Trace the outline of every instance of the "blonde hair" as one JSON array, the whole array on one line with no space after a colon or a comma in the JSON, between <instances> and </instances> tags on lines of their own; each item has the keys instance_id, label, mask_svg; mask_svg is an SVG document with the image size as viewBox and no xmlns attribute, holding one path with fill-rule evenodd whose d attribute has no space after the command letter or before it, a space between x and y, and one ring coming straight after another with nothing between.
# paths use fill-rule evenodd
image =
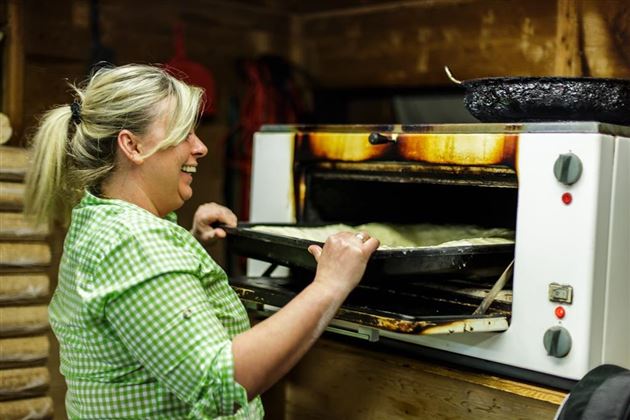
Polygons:
<instances>
[{"instance_id":1,"label":"blonde hair","mask_svg":"<svg viewBox=\"0 0 630 420\"><path fill-rule=\"evenodd\" d=\"M32 165L28 174L24 212L42 222L56 220L66 224L69 220L70 211L78 201L86 188L98 191L102 182L114 171L117 146L116 139L122 128L143 136L158 115L159 104L167 98L175 102L169 109L170 116L166 136L154 150L148 151L147 155L180 143L196 125L203 101L203 90L180 81L166 72L163 68L147 65L130 64L118 67L100 69L81 87L70 84L76 93L75 104L59 106L48 111L41 120L38 128L31 141Z\"/></svg>"}]
</instances>

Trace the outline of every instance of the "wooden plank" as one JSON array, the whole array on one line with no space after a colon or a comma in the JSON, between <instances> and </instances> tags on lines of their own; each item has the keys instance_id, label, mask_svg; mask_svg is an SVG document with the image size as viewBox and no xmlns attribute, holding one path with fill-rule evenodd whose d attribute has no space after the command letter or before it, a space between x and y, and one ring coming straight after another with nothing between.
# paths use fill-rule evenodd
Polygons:
<instances>
[{"instance_id":1,"label":"wooden plank","mask_svg":"<svg viewBox=\"0 0 630 420\"><path fill-rule=\"evenodd\" d=\"M23 213L17 212L0 212L0 239L9 239L13 240L18 239L26 240L41 239L45 239L50 233L49 226L44 224L37 225L31 220L25 217Z\"/></svg>"},{"instance_id":2,"label":"wooden plank","mask_svg":"<svg viewBox=\"0 0 630 420\"><path fill-rule=\"evenodd\" d=\"M7 420L19 420L30 419L34 420L41 419L51 419L54 413L53 408L53 402L51 397L45 397L31 398L9 401L0 402L0 418Z\"/></svg>"},{"instance_id":3,"label":"wooden plank","mask_svg":"<svg viewBox=\"0 0 630 420\"><path fill-rule=\"evenodd\" d=\"M0 371L0 400L12 399L29 397L43 395L50 385L50 376L46 367L34 367L32 368L6 369Z\"/></svg>"},{"instance_id":4,"label":"wooden plank","mask_svg":"<svg viewBox=\"0 0 630 420\"><path fill-rule=\"evenodd\" d=\"M0 339L0 368L16 367L43 361L48 357L50 346L48 337L44 335L38 336Z\"/></svg>"},{"instance_id":5,"label":"wooden plank","mask_svg":"<svg viewBox=\"0 0 630 420\"><path fill-rule=\"evenodd\" d=\"M24 179L29 163L29 156L28 152L25 148L6 146L0 146L0 180L17 180L19 181Z\"/></svg>"},{"instance_id":6,"label":"wooden plank","mask_svg":"<svg viewBox=\"0 0 630 420\"><path fill-rule=\"evenodd\" d=\"M34 306L22 306L0 307L0 337L16 336L30 334L40 332L47 330L49 326L48 317L48 309L46 305L38 305Z\"/></svg>"},{"instance_id":7,"label":"wooden plank","mask_svg":"<svg viewBox=\"0 0 630 420\"><path fill-rule=\"evenodd\" d=\"M21 183L13 182L0 182L0 210L17 210L22 208L24 203L25 189L25 185Z\"/></svg>"},{"instance_id":8,"label":"wooden plank","mask_svg":"<svg viewBox=\"0 0 630 420\"><path fill-rule=\"evenodd\" d=\"M609 0L605 1L593 0L581 0L583 44L583 51L586 67L586 75L597 77L607 77L630 78L630 36L630 3L626 0Z\"/></svg>"},{"instance_id":9,"label":"wooden plank","mask_svg":"<svg viewBox=\"0 0 630 420\"><path fill-rule=\"evenodd\" d=\"M22 134L23 128L23 76L24 72L23 19L24 8L22 0L8 0L7 6L8 28L3 41L3 45L6 50L4 56L2 85L4 93L2 96L2 107L3 111L9 118L11 122L13 130L13 138L9 141L12 145L17 143Z\"/></svg>"},{"instance_id":10,"label":"wooden plank","mask_svg":"<svg viewBox=\"0 0 630 420\"><path fill-rule=\"evenodd\" d=\"M39 267L49 265L51 261L51 252L48 243L36 242L23 243L21 242L3 242L0 242L0 267Z\"/></svg>"},{"instance_id":11,"label":"wooden plank","mask_svg":"<svg viewBox=\"0 0 630 420\"><path fill-rule=\"evenodd\" d=\"M535 386L489 375L447 367L420 359L413 359L387 352L373 351L324 338L319 340L304 358L284 379L284 419L344 418L349 420L358 419L446 418L453 419L504 419L508 418L529 419L552 418L566 393L540 386ZM273 412L267 412L269 418L277 418Z\"/></svg>"},{"instance_id":12,"label":"wooden plank","mask_svg":"<svg viewBox=\"0 0 630 420\"><path fill-rule=\"evenodd\" d=\"M581 76L583 72L580 47L580 33L581 17L578 10L579 6L579 2L575 0L558 0L557 24L556 35L556 46L557 52L555 56L555 74L569 76Z\"/></svg>"},{"instance_id":13,"label":"wooden plank","mask_svg":"<svg viewBox=\"0 0 630 420\"><path fill-rule=\"evenodd\" d=\"M14 302L20 302L37 301L42 299L48 297L50 290L50 282L48 276L44 274L0 274L0 304L4 304Z\"/></svg>"},{"instance_id":14,"label":"wooden plank","mask_svg":"<svg viewBox=\"0 0 630 420\"><path fill-rule=\"evenodd\" d=\"M5 114L0 112L0 144L6 143L11 137L13 132L9 118ZM3 32L0 31L0 44L2 41Z\"/></svg>"}]
</instances>

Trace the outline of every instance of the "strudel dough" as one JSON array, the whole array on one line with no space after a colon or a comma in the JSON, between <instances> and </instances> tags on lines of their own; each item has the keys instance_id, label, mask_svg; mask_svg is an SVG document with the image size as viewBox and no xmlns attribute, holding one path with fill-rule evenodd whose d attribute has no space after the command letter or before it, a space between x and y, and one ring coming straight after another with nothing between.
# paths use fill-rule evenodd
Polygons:
<instances>
[{"instance_id":1,"label":"strudel dough","mask_svg":"<svg viewBox=\"0 0 630 420\"><path fill-rule=\"evenodd\" d=\"M259 225L249 228L253 230L270 234L319 242L325 242L327 237L338 232L345 231L356 232L363 231L380 240L380 249L419 248L423 247L504 244L514 243L515 234L513 230L502 228L487 229L472 225L441 225L423 224L403 225L372 223L362 225L352 226L341 224L337 224L313 227L273 226Z\"/></svg>"}]
</instances>

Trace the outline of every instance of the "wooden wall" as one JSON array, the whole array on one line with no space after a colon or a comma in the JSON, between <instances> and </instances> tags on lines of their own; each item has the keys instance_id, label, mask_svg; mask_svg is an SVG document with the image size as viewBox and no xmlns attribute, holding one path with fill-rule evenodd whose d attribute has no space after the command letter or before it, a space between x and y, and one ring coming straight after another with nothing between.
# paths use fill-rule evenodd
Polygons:
<instances>
[{"instance_id":1,"label":"wooden wall","mask_svg":"<svg viewBox=\"0 0 630 420\"><path fill-rule=\"evenodd\" d=\"M626 0L534 0L527 1L484 0L443 0L439 1L395 1L307 13L298 16L297 35L301 46L299 59L321 85L338 87L445 86L450 84L443 69L447 64L459 80L491 76L541 76L552 75L563 76L630 77L630 3Z\"/></svg>"},{"instance_id":2,"label":"wooden wall","mask_svg":"<svg viewBox=\"0 0 630 420\"><path fill-rule=\"evenodd\" d=\"M489 420L518 419L527 420L552 419L565 396L565 392L539 385L533 385L453 366L420 357L409 357L391 352L377 351L330 335L320 339L292 371L268 393L263 398L266 410L266 418L272 420L314 420L325 419L338 420L451 419L480 419Z\"/></svg>"},{"instance_id":3,"label":"wooden wall","mask_svg":"<svg viewBox=\"0 0 630 420\"><path fill-rule=\"evenodd\" d=\"M51 417L53 412L53 400L50 395L52 372L56 371L56 366L49 366L58 356L51 350L47 306L50 295L51 248L47 240L50 233L47 226L35 226L21 214L24 196L24 176L28 167L28 157L24 148L0 146L0 253L0 418L9 420L23 418L42 419Z\"/></svg>"}]
</instances>

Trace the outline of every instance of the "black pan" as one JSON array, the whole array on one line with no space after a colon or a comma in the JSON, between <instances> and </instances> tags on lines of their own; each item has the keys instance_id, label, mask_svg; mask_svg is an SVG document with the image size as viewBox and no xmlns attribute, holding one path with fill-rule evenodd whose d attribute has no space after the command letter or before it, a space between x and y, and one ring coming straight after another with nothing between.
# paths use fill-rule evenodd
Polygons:
<instances>
[{"instance_id":1,"label":"black pan","mask_svg":"<svg viewBox=\"0 0 630 420\"><path fill-rule=\"evenodd\" d=\"M622 79L578 77L496 77L473 79L460 82L450 76L452 80L462 85L466 90L464 102L470 113L482 122L530 122L553 121L594 121L622 125L630 125L630 80Z\"/></svg>"},{"instance_id":2,"label":"black pan","mask_svg":"<svg viewBox=\"0 0 630 420\"><path fill-rule=\"evenodd\" d=\"M463 277L495 277L502 272L514 257L514 244L498 244L496 245L472 245L378 250L373 253L366 270L366 277L374 279L397 276L430 275L454 274ZM310 244L320 243L302 239L281 236L249 229L257 224L239 223L238 227L224 227L228 235L228 243L232 251L237 254L290 267L315 270L316 262L307 249ZM268 226L297 226L269 223L263 223Z\"/></svg>"}]
</instances>

